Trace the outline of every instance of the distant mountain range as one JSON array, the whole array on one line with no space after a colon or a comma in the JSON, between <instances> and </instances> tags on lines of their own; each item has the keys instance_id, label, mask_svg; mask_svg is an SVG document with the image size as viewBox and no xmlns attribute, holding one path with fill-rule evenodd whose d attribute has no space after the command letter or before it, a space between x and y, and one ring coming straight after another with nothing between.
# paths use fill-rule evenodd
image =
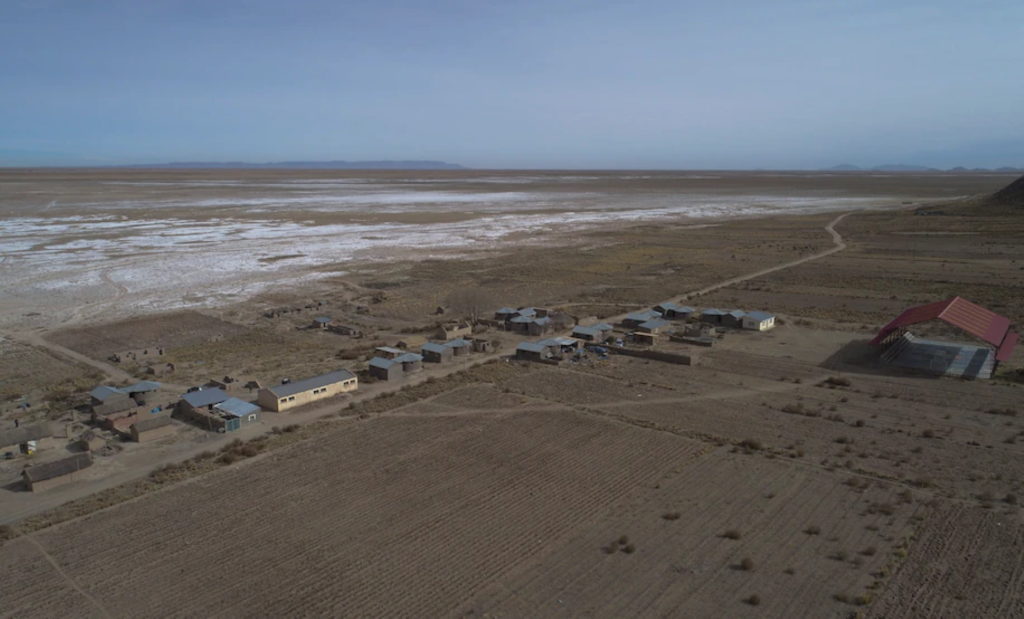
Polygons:
<instances>
[{"instance_id":1,"label":"distant mountain range","mask_svg":"<svg viewBox=\"0 0 1024 619\"><path fill-rule=\"evenodd\" d=\"M180 169L233 168L254 169L345 169L368 170L443 170L466 169L461 165L439 161L419 160L409 160L395 161L391 160L371 161L349 161L333 160L331 161L292 161L259 163L245 162L178 162L109 166L120 168L151 169L165 169L169 168Z\"/></svg>"},{"instance_id":2,"label":"distant mountain range","mask_svg":"<svg viewBox=\"0 0 1024 619\"><path fill-rule=\"evenodd\" d=\"M940 171L957 172L994 172L1007 173L1024 172L1024 168L1005 167L995 168L968 168L960 166L945 170L938 168L908 164L888 164L867 168L863 168L855 165L847 164L842 164L822 169L822 171L871 171L894 172L936 172Z\"/></svg>"}]
</instances>

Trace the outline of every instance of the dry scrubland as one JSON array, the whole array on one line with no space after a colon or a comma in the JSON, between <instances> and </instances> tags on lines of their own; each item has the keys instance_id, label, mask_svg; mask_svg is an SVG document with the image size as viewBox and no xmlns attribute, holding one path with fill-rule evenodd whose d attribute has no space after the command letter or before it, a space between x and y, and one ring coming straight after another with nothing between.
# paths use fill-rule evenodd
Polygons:
<instances>
[{"instance_id":1,"label":"dry scrubland","mask_svg":"<svg viewBox=\"0 0 1024 619\"><path fill-rule=\"evenodd\" d=\"M864 343L876 326L907 305L959 293L1020 321L1024 232L1020 215L857 213L839 225L850 247L839 254L694 300L697 305L760 307L789 314L773 333L730 335L692 368L622 357L564 368L492 363L348 408L333 418L161 474L119 497L34 519L0 550L2 615L250 616L258 614L551 616L564 614L713 616L1024 617L1024 523L1018 502L1024 494L1024 417L1021 386L1007 379L973 382L890 374L874 365ZM831 215L727 222L716 228L650 227L586 236L584 249L562 247L454 262L401 263L350 275L330 288L311 291L339 319L395 334L431 323L430 311L452 290L469 285L496 304L559 304L578 314L612 314L829 247L823 227ZM169 350L189 377L246 370L297 373L358 342L298 329L312 312L265 320L262 311L283 301L269 296L246 307L223 310L231 320ZM104 344L92 335L58 341L98 354ZM252 358L276 349L289 351L264 368ZM369 294L370 315L355 315L353 302Z\"/></svg>"},{"instance_id":2,"label":"dry scrubland","mask_svg":"<svg viewBox=\"0 0 1024 619\"><path fill-rule=\"evenodd\" d=\"M748 345L761 352L714 351L707 367L686 368L626 358L570 369L490 365L357 408L306 438L128 502L6 543L0 556L7 578L0 586L8 615L49 616L97 611L138 616L257 613L550 615L563 613L845 617L855 609L881 616L1020 616L1024 611L1018 592L1024 564L1024 524L1012 497L1020 496L1024 442L1004 442L1024 429L1024 420L967 408L982 393L991 405L1013 406L1020 390L968 382L848 375L828 383L833 371L772 355L777 341L798 337L795 329L783 327L772 340ZM70 585L70 579L93 598L93 605ZM781 410L792 403L804 412Z\"/></svg>"}]
</instances>

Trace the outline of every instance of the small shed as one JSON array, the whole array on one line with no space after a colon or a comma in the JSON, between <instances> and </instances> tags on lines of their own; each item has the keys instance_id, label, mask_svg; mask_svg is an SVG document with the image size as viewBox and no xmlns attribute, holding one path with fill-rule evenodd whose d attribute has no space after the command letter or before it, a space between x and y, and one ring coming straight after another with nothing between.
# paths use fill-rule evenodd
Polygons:
<instances>
[{"instance_id":1,"label":"small shed","mask_svg":"<svg viewBox=\"0 0 1024 619\"><path fill-rule=\"evenodd\" d=\"M553 323L552 318L548 316L536 317L526 324L526 334L536 336L547 334L553 327Z\"/></svg>"},{"instance_id":2,"label":"small shed","mask_svg":"<svg viewBox=\"0 0 1024 619\"><path fill-rule=\"evenodd\" d=\"M408 352L398 347L381 346L375 349L376 356L388 359L395 359L406 354Z\"/></svg>"},{"instance_id":3,"label":"small shed","mask_svg":"<svg viewBox=\"0 0 1024 619\"><path fill-rule=\"evenodd\" d=\"M742 320L742 325L744 329L763 331L771 330L775 325L775 316L770 313L762 311L753 311L746 314Z\"/></svg>"},{"instance_id":4,"label":"small shed","mask_svg":"<svg viewBox=\"0 0 1024 619\"><path fill-rule=\"evenodd\" d=\"M426 343L421 348L421 353L425 362L436 363L443 363L451 361L454 355L454 350L450 347L442 344L432 343Z\"/></svg>"},{"instance_id":5,"label":"small shed","mask_svg":"<svg viewBox=\"0 0 1024 619\"><path fill-rule=\"evenodd\" d=\"M369 374L377 379L387 381L400 380L404 375L402 364L396 360L383 357L374 357L369 361L368 368Z\"/></svg>"},{"instance_id":6,"label":"small shed","mask_svg":"<svg viewBox=\"0 0 1024 619\"><path fill-rule=\"evenodd\" d=\"M452 350L455 356L462 356L471 353L473 347L471 341L461 338L457 338L446 343L445 345Z\"/></svg>"},{"instance_id":7,"label":"small shed","mask_svg":"<svg viewBox=\"0 0 1024 619\"><path fill-rule=\"evenodd\" d=\"M176 430L174 423L168 415L150 415L150 416L139 419L132 424L129 429L132 441L140 443L152 441L174 434Z\"/></svg>"},{"instance_id":8,"label":"small shed","mask_svg":"<svg viewBox=\"0 0 1024 619\"><path fill-rule=\"evenodd\" d=\"M313 318L311 328L324 330L328 329L333 321L330 317L324 316L320 316Z\"/></svg>"},{"instance_id":9,"label":"small shed","mask_svg":"<svg viewBox=\"0 0 1024 619\"><path fill-rule=\"evenodd\" d=\"M79 477L80 472L92 465L91 453L86 452L75 454L66 458L29 467L22 471L22 476L25 486L29 491L36 492L42 491L74 481Z\"/></svg>"},{"instance_id":10,"label":"small shed","mask_svg":"<svg viewBox=\"0 0 1024 619\"><path fill-rule=\"evenodd\" d=\"M238 429L243 425L257 422L262 411L261 407L237 398L233 397L214 406L215 409L220 412L225 420L225 431L233 431Z\"/></svg>"},{"instance_id":11,"label":"small shed","mask_svg":"<svg viewBox=\"0 0 1024 619\"><path fill-rule=\"evenodd\" d=\"M487 353L492 352L493 348L491 341L484 338L474 338L470 340L472 344L472 348L474 352Z\"/></svg>"},{"instance_id":12,"label":"small shed","mask_svg":"<svg viewBox=\"0 0 1024 619\"><path fill-rule=\"evenodd\" d=\"M402 365L402 369L404 374L414 373L422 370L423 355L414 353L406 353L394 359L394 360Z\"/></svg>"}]
</instances>

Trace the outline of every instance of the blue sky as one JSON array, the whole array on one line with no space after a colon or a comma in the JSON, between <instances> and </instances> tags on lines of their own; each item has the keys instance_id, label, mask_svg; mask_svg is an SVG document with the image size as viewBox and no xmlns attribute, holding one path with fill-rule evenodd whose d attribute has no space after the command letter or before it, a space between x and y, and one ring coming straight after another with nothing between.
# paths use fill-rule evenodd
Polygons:
<instances>
[{"instance_id":1,"label":"blue sky","mask_svg":"<svg viewBox=\"0 0 1024 619\"><path fill-rule=\"evenodd\" d=\"M440 159L474 167L561 168L816 168L840 163L992 166L1024 164L1024 2L1016 0L962 2L899 0L685 2L511 1L342 1L2 0L0 14L0 164L95 164L203 160Z\"/></svg>"}]
</instances>

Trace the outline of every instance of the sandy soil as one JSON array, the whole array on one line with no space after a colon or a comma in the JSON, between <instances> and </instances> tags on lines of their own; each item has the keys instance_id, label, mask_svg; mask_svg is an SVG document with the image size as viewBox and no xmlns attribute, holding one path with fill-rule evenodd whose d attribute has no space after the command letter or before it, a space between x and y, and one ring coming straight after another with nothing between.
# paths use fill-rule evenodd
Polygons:
<instances>
[{"instance_id":1,"label":"sandy soil","mask_svg":"<svg viewBox=\"0 0 1024 619\"><path fill-rule=\"evenodd\" d=\"M984 211L923 217L898 209L849 214L828 231L836 212L715 221L712 228L677 219L543 237L514 251L482 252L460 259L368 261L316 266L323 278L235 303L225 296L202 313L173 312L133 323L105 314L110 300L88 298L61 330L33 334L101 363L106 353L160 346L173 331L165 356L181 367L176 382L226 374L298 375L331 365L360 367L371 345L430 330L453 291L473 289L476 303L553 305L578 315L611 316L691 292L690 304L777 310L783 322L769 334L730 333L691 367L620 357L555 368L500 363L444 379L451 370L431 369L413 390L372 384L351 409L341 400L301 413L310 421L329 415L308 438L11 541L0 547L4 612L17 616L216 614L592 615L771 616L1024 616L1019 592L1023 554L1024 430L1016 355L994 381L972 382L900 374L878 365L866 342L877 327L907 305L959 293L1021 321L1023 223L1019 216ZM1007 179L969 176L764 175L706 178L540 175L472 173L468 178L429 174L412 179L385 174L371 183L430 184L434 191L500 193L528 183L532 191L579 194L582 188L661 199L684 186L720 196L780 191L915 202L993 189ZM312 316L325 313L368 332L358 340L303 329ZM54 348L35 347L19 354L45 355L65 373L88 371ZM107 294L122 302L134 292L110 271ZM59 324L34 315L18 322L18 329ZM225 196L260 198L260 189L234 187ZM171 459L131 460L140 470ZM138 197L138 184L117 190ZM138 363L115 369L139 373ZM171 203L183 196L153 195Z\"/></svg>"}]
</instances>

